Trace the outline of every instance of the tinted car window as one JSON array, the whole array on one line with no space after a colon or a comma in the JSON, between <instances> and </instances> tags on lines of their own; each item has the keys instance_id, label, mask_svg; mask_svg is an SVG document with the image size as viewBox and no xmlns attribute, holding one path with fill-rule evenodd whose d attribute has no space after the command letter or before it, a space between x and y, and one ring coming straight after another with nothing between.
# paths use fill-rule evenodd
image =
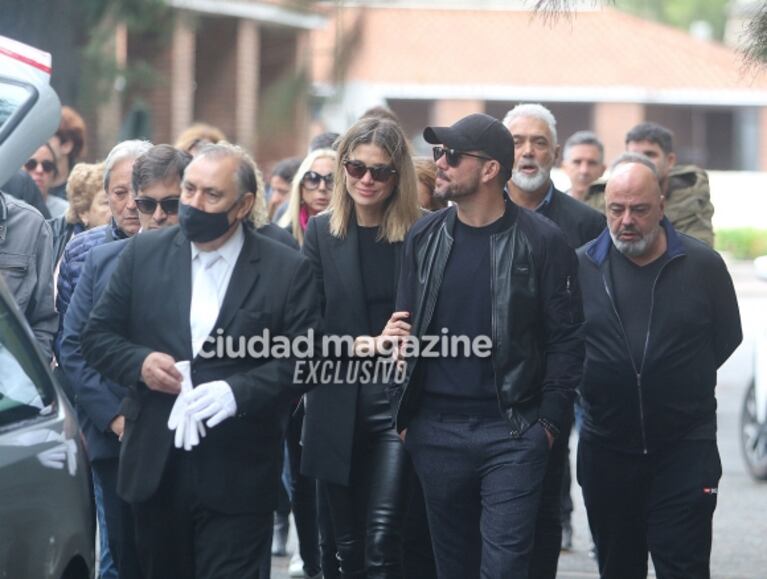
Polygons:
<instances>
[{"instance_id":1,"label":"tinted car window","mask_svg":"<svg viewBox=\"0 0 767 579\"><path fill-rule=\"evenodd\" d=\"M38 355L28 336L23 336L24 329L18 324L5 303L0 301L0 370L0 429L18 423L50 414L54 402L53 387Z\"/></svg>"},{"instance_id":2,"label":"tinted car window","mask_svg":"<svg viewBox=\"0 0 767 579\"><path fill-rule=\"evenodd\" d=\"M33 94L30 88L13 82L0 79L0 131L2 131L4 123L15 113L24 107L25 103L28 103Z\"/></svg>"}]
</instances>

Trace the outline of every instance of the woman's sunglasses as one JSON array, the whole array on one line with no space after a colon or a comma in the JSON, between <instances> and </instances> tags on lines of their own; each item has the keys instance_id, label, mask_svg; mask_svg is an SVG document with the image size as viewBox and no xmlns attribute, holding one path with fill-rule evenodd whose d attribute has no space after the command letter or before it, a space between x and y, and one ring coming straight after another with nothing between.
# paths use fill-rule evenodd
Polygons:
<instances>
[{"instance_id":1,"label":"woman's sunglasses","mask_svg":"<svg viewBox=\"0 0 767 579\"><path fill-rule=\"evenodd\" d=\"M439 146L435 146L433 149L433 156L435 163L445 154L447 163L451 167L457 167L461 161L461 157L465 156L472 157L488 161L493 159L486 156L465 152Z\"/></svg>"},{"instance_id":2,"label":"woman's sunglasses","mask_svg":"<svg viewBox=\"0 0 767 579\"><path fill-rule=\"evenodd\" d=\"M55 162L48 160L38 161L34 158L30 158L24 165L25 169L30 172L35 171L38 165L41 165L42 169L45 173L52 173L56 168Z\"/></svg>"},{"instance_id":3,"label":"woman's sunglasses","mask_svg":"<svg viewBox=\"0 0 767 579\"><path fill-rule=\"evenodd\" d=\"M179 197L168 197L158 201L149 197L136 197L135 202L138 209L142 214L150 215L154 213L158 204L159 204L163 212L169 215L178 213L179 204Z\"/></svg>"},{"instance_id":4,"label":"woman's sunglasses","mask_svg":"<svg viewBox=\"0 0 767 579\"><path fill-rule=\"evenodd\" d=\"M348 175L357 179L361 178L369 171L373 180L379 182L387 182L391 177L397 173L396 169L390 165L386 165L368 166L360 161L347 159L342 163Z\"/></svg>"},{"instance_id":5,"label":"woman's sunglasses","mask_svg":"<svg viewBox=\"0 0 767 579\"><path fill-rule=\"evenodd\" d=\"M334 175L330 173L326 175L322 175L314 171L308 171L303 175L302 181L304 188L308 190L314 190L318 189L322 181L324 181L327 189L332 189L334 181Z\"/></svg>"}]
</instances>

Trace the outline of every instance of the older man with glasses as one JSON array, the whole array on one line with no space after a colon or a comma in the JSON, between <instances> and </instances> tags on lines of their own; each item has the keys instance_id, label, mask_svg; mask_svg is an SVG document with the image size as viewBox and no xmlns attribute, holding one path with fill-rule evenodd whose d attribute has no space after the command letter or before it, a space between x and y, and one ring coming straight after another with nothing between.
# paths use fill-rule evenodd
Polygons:
<instances>
[{"instance_id":1,"label":"older man with glasses","mask_svg":"<svg viewBox=\"0 0 767 579\"><path fill-rule=\"evenodd\" d=\"M120 406L128 390L108 379L85 363L80 346L80 335L94 306L106 288L116 267L120 255L127 245L126 239L96 247L88 254L78 283L64 318L62 343L60 349L60 364L76 395L78 415L83 433L86 438L94 477L95 496L98 511L103 514L102 533L107 539L110 553L123 579L140 576L137 568L130 509L116 496L119 449L125 423ZM178 224L178 206L183 173L192 156L169 145L156 145L133 161L130 179L134 200L139 212L140 233Z\"/></svg>"}]
</instances>

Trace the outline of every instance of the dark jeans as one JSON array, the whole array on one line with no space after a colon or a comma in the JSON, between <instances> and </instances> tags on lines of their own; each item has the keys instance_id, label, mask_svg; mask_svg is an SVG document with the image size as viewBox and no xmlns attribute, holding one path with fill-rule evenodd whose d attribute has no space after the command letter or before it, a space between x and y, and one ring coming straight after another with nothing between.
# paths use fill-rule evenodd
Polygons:
<instances>
[{"instance_id":1,"label":"dark jeans","mask_svg":"<svg viewBox=\"0 0 767 579\"><path fill-rule=\"evenodd\" d=\"M137 547L142 569L146 579L191 578L202 579L258 579L263 558L267 557L273 529L273 513L231 515L212 511L199 502L191 460L180 451L173 450L171 460L164 474L158 491L148 501L132 504L134 515Z\"/></svg>"},{"instance_id":2,"label":"dark jeans","mask_svg":"<svg viewBox=\"0 0 767 579\"><path fill-rule=\"evenodd\" d=\"M511 438L507 421L500 418L457 416L421 412L412 422L407 430L406 445L423 487L438 576L442 579L469 579L482 578L527 579L541 489L548 457L548 441L543 427L536 423L519 438Z\"/></svg>"},{"instance_id":3,"label":"dark jeans","mask_svg":"<svg viewBox=\"0 0 767 579\"><path fill-rule=\"evenodd\" d=\"M317 502L315 480L300 473L301 456L302 448L300 444L304 413L302 404L291 416L288 428L286 439L290 469L290 498L297 532L299 551L304 564L304 570L307 575L313 577L321 571L320 557Z\"/></svg>"},{"instance_id":4,"label":"dark jeans","mask_svg":"<svg viewBox=\"0 0 767 579\"><path fill-rule=\"evenodd\" d=\"M647 555L650 551L658 579L708 579L713 515L716 506L721 467L716 440L681 440L658 452L647 455L628 454L609 449L596 443L580 439L577 461L577 476L582 488L590 526L596 546L601 578L606 579L644 579L647 575Z\"/></svg>"},{"instance_id":5,"label":"dark jeans","mask_svg":"<svg viewBox=\"0 0 767 579\"><path fill-rule=\"evenodd\" d=\"M567 475L567 498L569 498L569 442L570 424L566 424L550 451L542 488L540 503L537 516L534 545L530 567L530 576L536 579L555 579L557 570L562 538L562 522L563 518L562 499L564 480ZM570 502L570 513L572 510L572 502Z\"/></svg>"},{"instance_id":6,"label":"dark jeans","mask_svg":"<svg viewBox=\"0 0 767 579\"><path fill-rule=\"evenodd\" d=\"M410 467L408 479L408 495L403 534L404 579L437 579L436 567L433 553L426 509L422 487L414 469Z\"/></svg>"},{"instance_id":7,"label":"dark jeans","mask_svg":"<svg viewBox=\"0 0 767 579\"><path fill-rule=\"evenodd\" d=\"M106 531L109 543L109 547L115 567L119 570L119 578L124 579L135 579L141 577L137 559L133 528L133 520L129 506L117 494L118 458L111 459L97 459L92 461L91 466L94 476L101 488L104 513L106 521Z\"/></svg>"}]
</instances>

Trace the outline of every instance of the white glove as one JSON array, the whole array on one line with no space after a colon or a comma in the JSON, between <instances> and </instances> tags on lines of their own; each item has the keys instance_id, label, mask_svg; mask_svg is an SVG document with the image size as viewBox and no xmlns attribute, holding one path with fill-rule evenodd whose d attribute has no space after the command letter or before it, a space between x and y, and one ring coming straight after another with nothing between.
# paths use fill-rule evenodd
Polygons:
<instances>
[{"instance_id":1,"label":"white glove","mask_svg":"<svg viewBox=\"0 0 767 579\"><path fill-rule=\"evenodd\" d=\"M235 415L237 411L237 405L231 387L224 381L219 380L202 384L193 389L187 396L187 416L191 415L197 422L207 420L206 424L211 429L226 419Z\"/></svg>"},{"instance_id":2,"label":"white glove","mask_svg":"<svg viewBox=\"0 0 767 579\"><path fill-rule=\"evenodd\" d=\"M206 433L204 426L200 421L194 419L188 412L188 396L193 390L190 371L190 362L183 361L175 364L182 377L181 391L173 405L168 421L168 428L175 431L174 442L175 448L183 448L189 451L200 442Z\"/></svg>"}]
</instances>

